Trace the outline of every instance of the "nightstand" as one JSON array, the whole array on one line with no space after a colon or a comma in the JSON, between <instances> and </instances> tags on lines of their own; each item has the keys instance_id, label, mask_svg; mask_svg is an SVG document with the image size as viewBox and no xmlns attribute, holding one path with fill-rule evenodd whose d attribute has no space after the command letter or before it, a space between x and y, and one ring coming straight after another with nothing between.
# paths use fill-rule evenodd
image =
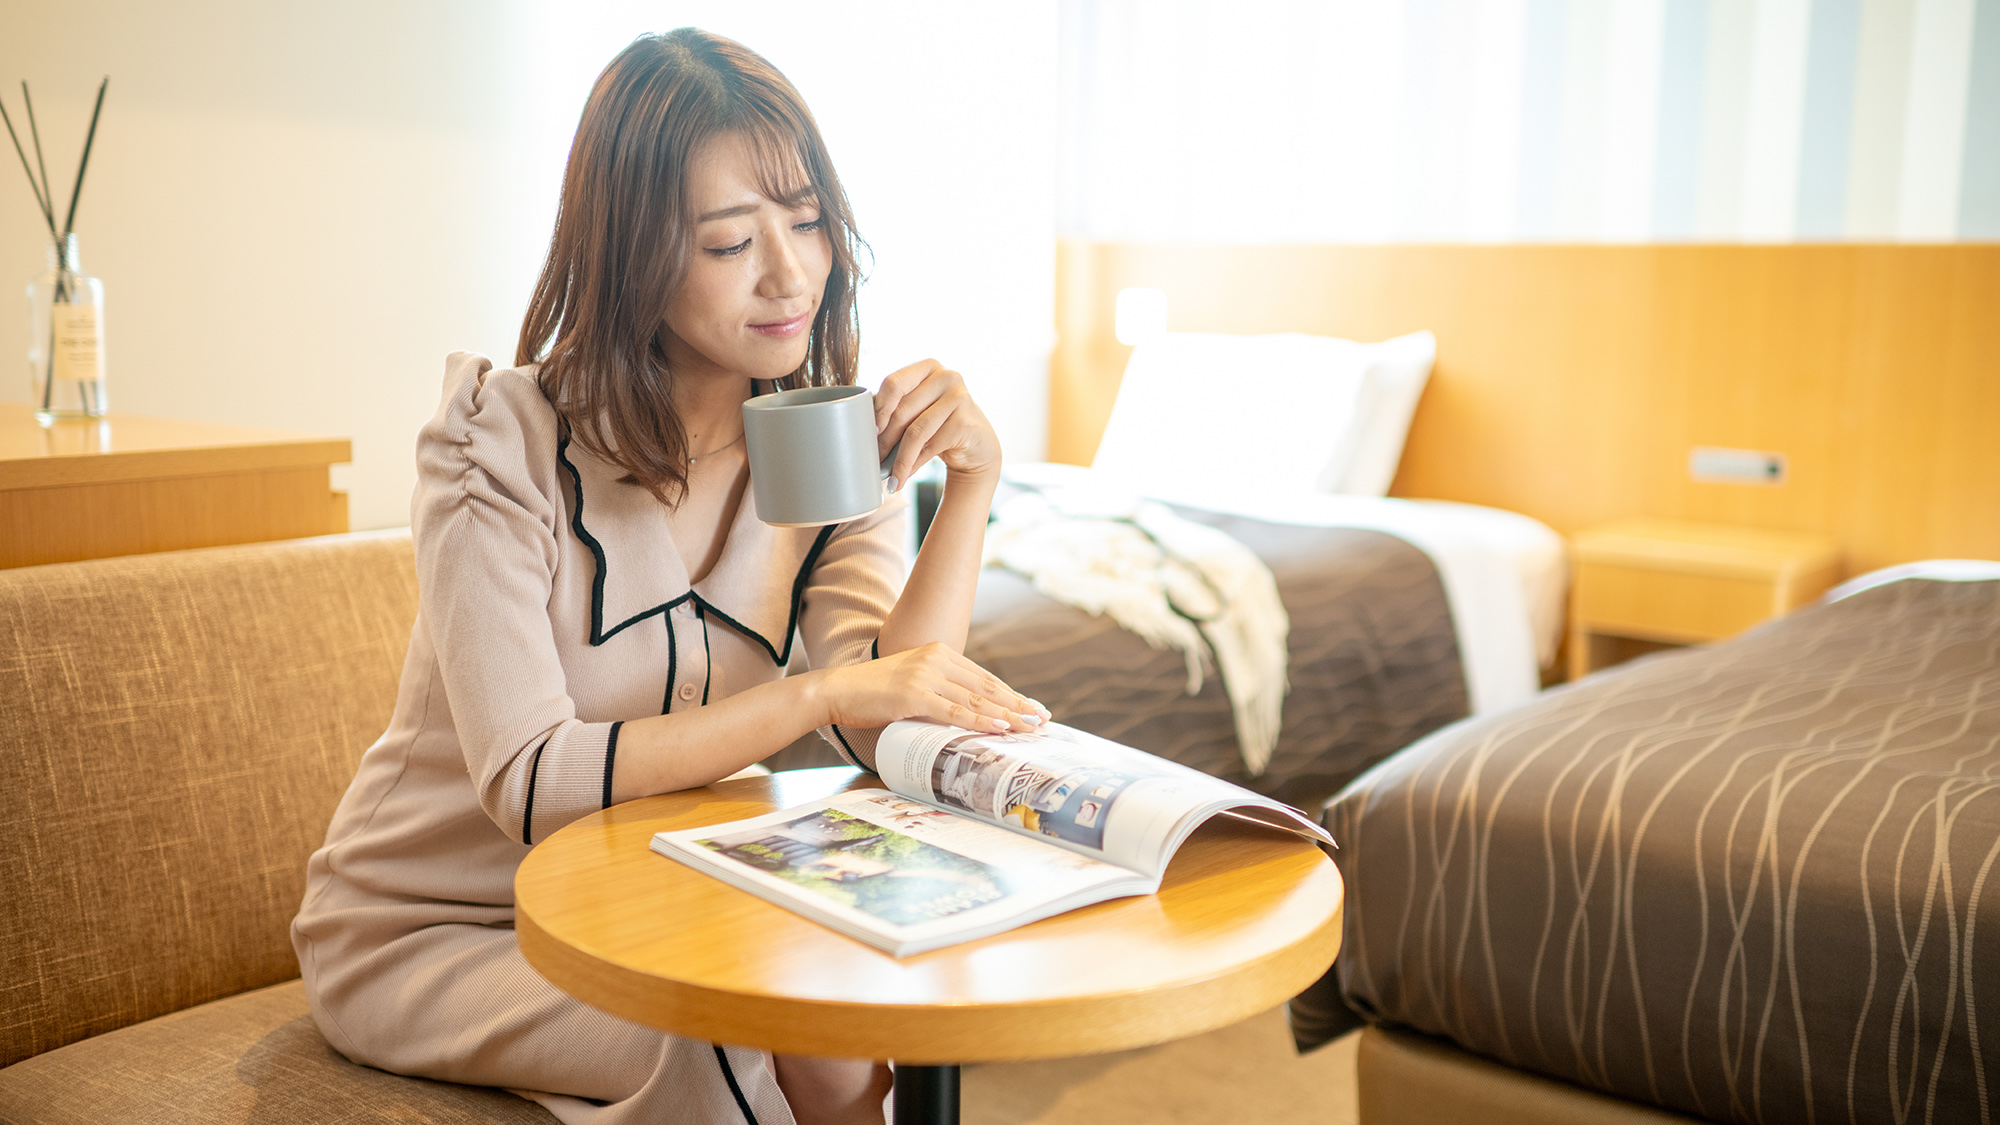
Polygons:
<instances>
[{"instance_id":1,"label":"nightstand","mask_svg":"<svg viewBox=\"0 0 2000 1125\"><path fill-rule=\"evenodd\" d=\"M1573 570L1569 618L1569 672L1573 681L1599 666L1605 638L1623 638L1687 645L1726 638L1810 601L1834 583L1838 561L1838 546L1830 536L1658 519L1632 519L1584 530L1571 538Z\"/></svg>"}]
</instances>

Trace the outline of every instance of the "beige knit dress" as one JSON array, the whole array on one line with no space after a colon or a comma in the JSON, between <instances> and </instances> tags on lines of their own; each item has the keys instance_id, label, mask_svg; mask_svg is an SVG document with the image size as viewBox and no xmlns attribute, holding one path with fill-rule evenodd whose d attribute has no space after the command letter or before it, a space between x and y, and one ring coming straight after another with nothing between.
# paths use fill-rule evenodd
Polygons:
<instances>
[{"instance_id":1,"label":"beige knit dress","mask_svg":"<svg viewBox=\"0 0 2000 1125\"><path fill-rule=\"evenodd\" d=\"M519 1090L568 1122L742 1122L745 1104L763 1125L793 1121L764 1051L680 1039L615 1019L558 991L525 963L514 937L513 873L533 843L608 803L620 721L695 708L782 676L795 632L814 668L865 661L901 585L907 504L899 498L867 518L829 528L779 529L758 521L748 489L712 573L691 586L661 505L616 468L566 441L531 369L494 370L486 358L458 352L448 360L444 402L420 434L412 515L421 601L391 723L365 756L309 868L307 889L292 934L315 1019L331 1044L350 1059L398 1073Z\"/></svg>"}]
</instances>

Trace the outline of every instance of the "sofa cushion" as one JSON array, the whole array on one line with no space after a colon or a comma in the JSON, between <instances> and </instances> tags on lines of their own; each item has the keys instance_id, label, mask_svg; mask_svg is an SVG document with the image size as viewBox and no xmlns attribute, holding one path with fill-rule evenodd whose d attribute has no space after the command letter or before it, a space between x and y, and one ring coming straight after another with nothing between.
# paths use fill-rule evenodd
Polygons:
<instances>
[{"instance_id":1,"label":"sofa cushion","mask_svg":"<svg viewBox=\"0 0 2000 1125\"><path fill-rule=\"evenodd\" d=\"M417 607L411 539L405 532L331 537L0 570L0 793L5 794L8 832L0 847L0 1066L103 1032L298 976L287 928L302 896L306 865L364 750L386 727Z\"/></svg>"},{"instance_id":2,"label":"sofa cushion","mask_svg":"<svg viewBox=\"0 0 2000 1125\"><path fill-rule=\"evenodd\" d=\"M452 1124L548 1125L555 1119L539 1105L503 1091L401 1077L349 1062L330 1048L311 1019L301 982L293 981L192 1008L54 1050L0 1071L0 1123L7 1125L98 1125L109 1121L129 1125L349 1122L374 1120Z\"/></svg>"}]
</instances>

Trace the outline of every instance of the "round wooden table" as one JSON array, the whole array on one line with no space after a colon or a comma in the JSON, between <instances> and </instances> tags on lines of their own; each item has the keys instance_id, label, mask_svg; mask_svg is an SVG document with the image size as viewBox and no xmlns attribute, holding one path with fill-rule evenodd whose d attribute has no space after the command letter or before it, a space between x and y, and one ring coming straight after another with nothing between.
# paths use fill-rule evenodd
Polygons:
<instances>
[{"instance_id":1,"label":"round wooden table","mask_svg":"<svg viewBox=\"0 0 2000 1125\"><path fill-rule=\"evenodd\" d=\"M654 832L703 826L785 808L876 781L853 769L791 771L633 801L571 823L531 850L515 881L517 938L527 960L560 989L621 1018L691 1038L791 1054L895 1060L898 1122L957 1120L957 1064L1084 1055L1155 1044L1232 1024L1287 1000L1317 979L1333 961L1341 936L1342 883L1335 867L1316 846L1285 833L1225 818L1210 822L1181 847L1158 894L1111 900L996 935L899 960L656 853L648 847Z\"/></svg>"}]
</instances>

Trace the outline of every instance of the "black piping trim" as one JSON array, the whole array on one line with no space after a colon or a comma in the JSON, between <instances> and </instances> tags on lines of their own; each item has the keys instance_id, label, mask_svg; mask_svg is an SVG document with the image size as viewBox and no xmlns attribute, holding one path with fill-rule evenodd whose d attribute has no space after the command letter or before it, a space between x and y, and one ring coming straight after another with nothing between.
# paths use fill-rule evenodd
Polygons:
<instances>
[{"instance_id":1,"label":"black piping trim","mask_svg":"<svg viewBox=\"0 0 2000 1125\"><path fill-rule=\"evenodd\" d=\"M610 727L605 760L602 799L602 807L607 809L612 805L613 789L613 773L618 740L623 721L614 721Z\"/></svg>"},{"instance_id":2,"label":"black piping trim","mask_svg":"<svg viewBox=\"0 0 2000 1125\"><path fill-rule=\"evenodd\" d=\"M794 644L804 589L809 576L826 544L839 525L828 525L822 529L802 563L795 577L791 594L789 618L785 630L785 645L782 651L762 636L693 592L689 594L705 612L710 613L743 635L759 643L780 667L787 665Z\"/></svg>"},{"instance_id":3,"label":"black piping trim","mask_svg":"<svg viewBox=\"0 0 2000 1125\"><path fill-rule=\"evenodd\" d=\"M671 714L678 670L677 633L673 626L671 617L663 617L669 640L669 670L662 710L662 714Z\"/></svg>"},{"instance_id":4,"label":"black piping trim","mask_svg":"<svg viewBox=\"0 0 2000 1125\"><path fill-rule=\"evenodd\" d=\"M696 617L702 629L704 648L705 667L701 706L708 706L713 669L712 654L706 616L700 599L696 599Z\"/></svg>"},{"instance_id":5,"label":"black piping trim","mask_svg":"<svg viewBox=\"0 0 2000 1125\"><path fill-rule=\"evenodd\" d=\"M592 618L590 642L593 646L600 644L604 638L601 629L601 609L606 573L606 558L601 545L588 531L582 520L583 492L580 474L567 456L570 437L565 433L559 436L556 452L557 459L570 473L573 484L572 531L592 554L595 560L592 595Z\"/></svg>"},{"instance_id":6,"label":"black piping trim","mask_svg":"<svg viewBox=\"0 0 2000 1125\"><path fill-rule=\"evenodd\" d=\"M591 553L596 563L592 586L590 645L597 646L629 627L649 617L665 614L683 602L692 599L740 633L758 642L780 667L788 663L795 635L805 584L823 549L839 525L828 525L821 529L795 577L792 588L785 643L782 651L761 635L700 598L692 589L680 596L634 615L606 630L603 624L604 590L608 563L601 543L589 533L583 521L584 498L580 473L566 455L570 440L566 434L558 440L557 459L569 472L573 481L572 531Z\"/></svg>"},{"instance_id":7,"label":"black piping trim","mask_svg":"<svg viewBox=\"0 0 2000 1125\"><path fill-rule=\"evenodd\" d=\"M859 757L845 737L838 724L829 724L827 729L831 730L837 743L837 749L851 766L874 773ZM870 644L871 659L880 659L879 637Z\"/></svg>"},{"instance_id":8,"label":"black piping trim","mask_svg":"<svg viewBox=\"0 0 2000 1125\"><path fill-rule=\"evenodd\" d=\"M873 772L859 759L858 755L847 741L838 724L829 724L829 728L833 733L838 744L838 748L850 765L869 772Z\"/></svg>"},{"instance_id":9,"label":"black piping trim","mask_svg":"<svg viewBox=\"0 0 2000 1125\"><path fill-rule=\"evenodd\" d=\"M711 1044L722 1070L729 1089L733 1096L748 1125L759 1125L736 1078L722 1046L718 1044Z\"/></svg>"},{"instance_id":10,"label":"black piping trim","mask_svg":"<svg viewBox=\"0 0 2000 1125\"><path fill-rule=\"evenodd\" d=\"M590 644L596 647L623 630L653 615L663 614L694 595L693 591L633 616L605 631L603 625L603 606L607 567L606 555L600 542L589 533L583 521L584 498L580 473L566 454L571 440L566 434L558 440L557 459L572 476L574 501L571 516L572 531L592 554L596 565L592 585L592 606Z\"/></svg>"},{"instance_id":11,"label":"black piping trim","mask_svg":"<svg viewBox=\"0 0 2000 1125\"><path fill-rule=\"evenodd\" d=\"M531 764L531 770L524 805L522 840L525 846L533 846L531 834L534 797L538 776L539 763L547 740L536 747Z\"/></svg>"}]
</instances>

